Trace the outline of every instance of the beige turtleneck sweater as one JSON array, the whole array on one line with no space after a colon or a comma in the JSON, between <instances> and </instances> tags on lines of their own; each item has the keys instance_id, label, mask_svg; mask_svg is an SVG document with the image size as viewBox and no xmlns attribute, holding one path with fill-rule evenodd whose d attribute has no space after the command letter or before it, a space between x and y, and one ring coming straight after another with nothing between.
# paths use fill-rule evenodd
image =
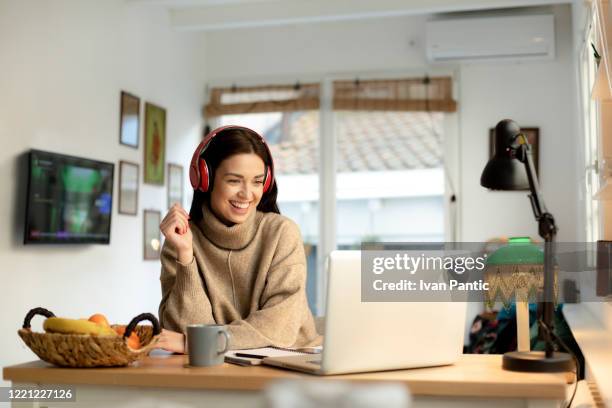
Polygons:
<instances>
[{"instance_id":1,"label":"beige turtleneck sweater","mask_svg":"<svg viewBox=\"0 0 612 408\"><path fill-rule=\"evenodd\" d=\"M196 223L189 222L193 237L194 258L188 266L178 262L175 249L166 241L161 252L161 275L162 299L158 310L162 328L185 333L187 324L227 324L231 337L230 349L254 348L267 346L292 347L321 345L322 339L316 331L313 317L308 305L305 291L306 277L306 262L299 227L290 219L275 213L253 212L244 223L226 227L205 204L203 208L203 219Z\"/></svg>"}]
</instances>

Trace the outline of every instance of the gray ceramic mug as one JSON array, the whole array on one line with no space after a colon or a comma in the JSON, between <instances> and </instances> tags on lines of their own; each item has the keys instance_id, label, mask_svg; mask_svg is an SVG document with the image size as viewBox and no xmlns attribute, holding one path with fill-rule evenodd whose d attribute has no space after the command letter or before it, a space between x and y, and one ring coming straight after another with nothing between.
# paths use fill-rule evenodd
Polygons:
<instances>
[{"instance_id":1,"label":"gray ceramic mug","mask_svg":"<svg viewBox=\"0 0 612 408\"><path fill-rule=\"evenodd\" d=\"M230 346L230 336L225 325L207 324L187 325L187 338L189 358L189 366L212 366L224 363L224 357ZM225 346L219 351L219 336L225 336Z\"/></svg>"}]
</instances>

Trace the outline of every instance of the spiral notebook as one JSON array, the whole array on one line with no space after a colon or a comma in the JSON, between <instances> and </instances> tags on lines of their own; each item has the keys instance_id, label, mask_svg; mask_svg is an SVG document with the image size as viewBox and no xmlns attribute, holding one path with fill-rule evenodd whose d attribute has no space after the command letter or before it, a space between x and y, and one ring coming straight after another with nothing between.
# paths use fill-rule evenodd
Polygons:
<instances>
[{"instance_id":1,"label":"spiral notebook","mask_svg":"<svg viewBox=\"0 0 612 408\"><path fill-rule=\"evenodd\" d=\"M225 362L245 366L262 365L263 358L268 357L284 357L300 355L317 354L321 352L322 348L318 347L298 349L283 348L277 347L264 347L262 348L235 350L228 351L225 356ZM250 355L251 357L245 356Z\"/></svg>"}]
</instances>

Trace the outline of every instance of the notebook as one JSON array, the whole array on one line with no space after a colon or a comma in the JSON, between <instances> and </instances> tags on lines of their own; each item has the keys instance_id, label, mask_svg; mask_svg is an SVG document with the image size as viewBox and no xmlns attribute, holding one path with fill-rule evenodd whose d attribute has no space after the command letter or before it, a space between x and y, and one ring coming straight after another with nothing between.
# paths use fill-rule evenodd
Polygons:
<instances>
[{"instance_id":1,"label":"notebook","mask_svg":"<svg viewBox=\"0 0 612 408\"><path fill-rule=\"evenodd\" d=\"M225 362L239 365L248 366L261 365L264 357L285 357L303 355L319 354L323 348L319 347L296 349L273 347L264 347L262 348L235 350L228 351L225 356ZM236 354L248 354L254 356L252 357L240 356Z\"/></svg>"}]
</instances>

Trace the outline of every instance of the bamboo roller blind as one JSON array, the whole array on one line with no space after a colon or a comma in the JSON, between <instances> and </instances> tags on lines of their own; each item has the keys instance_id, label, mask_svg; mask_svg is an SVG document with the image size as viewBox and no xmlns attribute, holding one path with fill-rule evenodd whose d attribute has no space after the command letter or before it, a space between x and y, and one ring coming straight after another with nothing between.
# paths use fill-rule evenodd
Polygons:
<instances>
[{"instance_id":1,"label":"bamboo roller blind","mask_svg":"<svg viewBox=\"0 0 612 408\"><path fill-rule=\"evenodd\" d=\"M351 81L333 81L334 95L333 110L380 111L423 111L456 112L457 105L452 96L452 79L448 77L403 79ZM281 112L319 109L320 84L301 84L297 85L278 85L247 87L213 88L210 93L210 102L204 107L204 115L209 118L222 115L273 112Z\"/></svg>"},{"instance_id":2,"label":"bamboo roller blind","mask_svg":"<svg viewBox=\"0 0 612 408\"><path fill-rule=\"evenodd\" d=\"M315 110L319 108L319 84L303 84L298 86L292 85L259 86L251 87L213 88L210 93L210 102L205 106L204 113L207 117L212 117L230 114L237 114L310 110Z\"/></svg>"}]
</instances>

